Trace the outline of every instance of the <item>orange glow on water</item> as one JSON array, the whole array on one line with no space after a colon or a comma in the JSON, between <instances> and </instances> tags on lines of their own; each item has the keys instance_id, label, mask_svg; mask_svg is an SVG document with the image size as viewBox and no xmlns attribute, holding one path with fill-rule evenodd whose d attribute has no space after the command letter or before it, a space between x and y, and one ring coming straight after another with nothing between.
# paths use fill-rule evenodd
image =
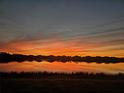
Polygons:
<instances>
[{"instance_id":1,"label":"orange glow on water","mask_svg":"<svg viewBox=\"0 0 124 93\"><path fill-rule=\"evenodd\" d=\"M124 73L124 63L109 64L105 64L89 63L84 63L86 62L79 63L69 62L65 63L59 62L51 62L53 63L47 62L24 62L20 63L16 62L11 62L13 63L0 64L0 71L18 71L16 72L25 71L41 71L56 72L91 72L98 73L96 72L112 73L117 73L119 72Z\"/></svg>"}]
</instances>

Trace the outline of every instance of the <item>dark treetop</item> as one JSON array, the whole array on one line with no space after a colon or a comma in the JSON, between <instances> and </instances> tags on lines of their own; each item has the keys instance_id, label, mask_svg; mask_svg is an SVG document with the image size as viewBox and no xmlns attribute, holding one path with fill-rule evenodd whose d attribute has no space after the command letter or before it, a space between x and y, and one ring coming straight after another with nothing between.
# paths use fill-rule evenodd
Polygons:
<instances>
[{"instance_id":1,"label":"dark treetop","mask_svg":"<svg viewBox=\"0 0 124 93\"><path fill-rule=\"evenodd\" d=\"M0 54L0 63L6 63L15 61L19 62L28 61L32 62L33 61L41 62L44 61L52 62L56 61L61 62L72 62L70 61L77 62L87 62L91 63L89 62L104 63L115 63L124 62L124 58L110 57L107 56L103 57L98 56L94 57L88 56L81 57L83 56L64 56L66 55L61 56L57 56L49 55L50 56L39 55L33 56L35 55L27 55L17 54L13 54L2 52Z\"/></svg>"}]
</instances>

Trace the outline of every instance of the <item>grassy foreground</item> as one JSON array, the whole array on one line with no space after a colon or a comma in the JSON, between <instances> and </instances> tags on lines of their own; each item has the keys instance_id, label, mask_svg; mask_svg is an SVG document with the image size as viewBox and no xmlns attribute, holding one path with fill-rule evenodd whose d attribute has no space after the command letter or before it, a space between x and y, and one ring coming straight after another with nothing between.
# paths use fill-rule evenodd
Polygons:
<instances>
[{"instance_id":1,"label":"grassy foreground","mask_svg":"<svg viewBox=\"0 0 124 93\"><path fill-rule=\"evenodd\" d=\"M70 80L72 79L68 80L57 80L49 79L45 80L41 79L1 79L0 82L0 93L124 93L124 80L108 80L104 79L106 80L96 79L76 79Z\"/></svg>"}]
</instances>

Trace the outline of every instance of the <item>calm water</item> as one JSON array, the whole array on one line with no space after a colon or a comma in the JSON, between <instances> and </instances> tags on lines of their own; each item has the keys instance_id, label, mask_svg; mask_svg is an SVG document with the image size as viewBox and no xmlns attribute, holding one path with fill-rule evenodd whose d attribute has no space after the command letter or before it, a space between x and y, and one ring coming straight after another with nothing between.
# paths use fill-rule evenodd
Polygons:
<instances>
[{"instance_id":1,"label":"calm water","mask_svg":"<svg viewBox=\"0 0 124 93\"><path fill-rule=\"evenodd\" d=\"M119 72L124 73L124 63L118 63L114 64L110 63L111 64L106 64L104 63L100 64L93 62L95 63L91 63L81 62L82 63L68 62L64 63L60 62L51 62L53 63L47 62L37 62L33 61L35 62L20 62L22 63L17 62L3 63L0 64L0 71L15 71L19 72L24 71L43 71L58 72L97 72L112 73L117 73Z\"/></svg>"}]
</instances>

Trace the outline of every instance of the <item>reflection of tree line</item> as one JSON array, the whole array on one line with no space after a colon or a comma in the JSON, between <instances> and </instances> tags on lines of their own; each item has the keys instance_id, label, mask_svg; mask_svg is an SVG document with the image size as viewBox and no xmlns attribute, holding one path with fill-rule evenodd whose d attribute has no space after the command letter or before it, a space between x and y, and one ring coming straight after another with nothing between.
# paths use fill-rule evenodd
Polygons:
<instances>
[{"instance_id":1,"label":"reflection of tree line","mask_svg":"<svg viewBox=\"0 0 124 93\"><path fill-rule=\"evenodd\" d=\"M6 79L9 78L7 79L13 78L17 79L19 78L38 79L85 79L83 78L90 79L123 79L124 81L124 73L112 74L98 73L89 73L85 72L87 73L82 72L78 72L72 73L74 72L70 73L64 73L50 72L19 72L21 73L13 72L0 72L0 78Z\"/></svg>"},{"instance_id":2,"label":"reflection of tree line","mask_svg":"<svg viewBox=\"0 0 124 93\"><path fill-rule=\"evenodd\" d=\"M76 62L84 62L82 61L86 62L90 62L105 63L113 63L124 62L124 58L110 57L107 56L103 57L98 56L94 57L88 56L83 57L79 56L55 56L51 55L47 56L39 55L35 56L33 55L29 55L15 54L11 54L3 52L1 52L0 55L0 61L1 63L5 63L15 61L19 62L28 61L35 61L39 62L43 61L54 62L54 61L67 62L71 61Z\"/></svg>"}]
</instances>

